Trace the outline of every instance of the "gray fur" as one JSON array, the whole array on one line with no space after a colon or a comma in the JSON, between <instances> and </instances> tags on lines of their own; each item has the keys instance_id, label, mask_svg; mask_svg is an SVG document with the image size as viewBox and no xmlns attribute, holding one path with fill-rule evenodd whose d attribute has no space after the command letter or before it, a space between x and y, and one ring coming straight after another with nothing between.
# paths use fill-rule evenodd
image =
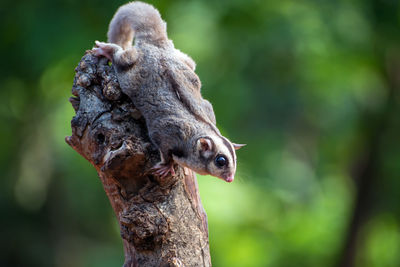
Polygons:
<instances>
[{"instance_id":1,"label":"gray fur","mask_svg":"<svg viewBox=\"0 0 400 267\"><path fill-rule=\"evenodd\" d=\"M97 55L105 56L112 60L122 91L130 97L136 107L145 118L151 140L160 150L163 160L162 164L169 164L174 161L179 164L188 167L201 174L210 174L229 181L228 176L232 177L236 169L236 157L232 143L220 134L216 126L216 122L212 105L208 101L203 99L200 92L201 84L198 76L194 73L195 63L189 56L174 48L172 41L167 39L166 24L161 18L159 12L150 5L139 2L131 2L119 8L110 24L108 34L109 42L114 44L96 42L97 47L93 49ZM215 157L220 154L225 154L230 164L224 168L216 168L214 161ZM203 137L210 141L211 146L210 150L204 151L204 146L199 146L199 139ZM132 47L132 37L135 37L135 43Z\"/></svg>"}]
</instances>

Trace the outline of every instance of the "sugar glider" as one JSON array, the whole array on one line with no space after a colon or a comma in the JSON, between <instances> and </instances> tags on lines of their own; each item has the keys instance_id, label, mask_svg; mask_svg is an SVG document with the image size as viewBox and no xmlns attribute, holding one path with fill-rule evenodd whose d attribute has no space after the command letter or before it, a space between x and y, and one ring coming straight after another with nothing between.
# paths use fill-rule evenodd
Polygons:
<instances>
[{"instance_id":1,"label":"sugar glider","mask_svg":"<svg viewBox=\"0 0 400 267\"><path fill-rule=\"evenodd\" d=\"M221 134L216 125L216 121L212 105L207 100L203 99L200 92L201 84L199 78L195 73L195 63L191 58L174 47L173 42L167 38L166 23L162 20L158 11L151 5L136 1L124 5L119 8L110 22L108 33L108 43L96 41L93 50L96 56L105 56L112 62L122 91L129 96L136 108L141 112L145 119L151 141L160 150L161 160L153 169L153 174L164 177L170 174L175 175L174 163L191 169L200 174L209 174L223 179L228 182L233 182L236 169L236 157L235 150L243 146L231 142Z\"/></svg>"}]
</instances>

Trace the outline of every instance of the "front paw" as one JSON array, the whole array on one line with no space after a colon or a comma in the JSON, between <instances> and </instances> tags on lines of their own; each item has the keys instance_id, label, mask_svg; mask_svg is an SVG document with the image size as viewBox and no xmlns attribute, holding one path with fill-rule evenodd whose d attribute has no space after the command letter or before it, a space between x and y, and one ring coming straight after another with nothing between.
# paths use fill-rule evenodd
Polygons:
<instances>
[{"instance_id":1,"label":"front paw","mask_svg":"<svg viewBox=\"0 0 400 267\"><path fill-rule=\"evenodd\" d=\"M151 170L152 174L159 176L160 178L164 178L170 174L173 176L176 174L174 168L174 164L172 163L167 163L167 164L160 162L161 163L157 163Z\"/></svg>"}]
</instances>

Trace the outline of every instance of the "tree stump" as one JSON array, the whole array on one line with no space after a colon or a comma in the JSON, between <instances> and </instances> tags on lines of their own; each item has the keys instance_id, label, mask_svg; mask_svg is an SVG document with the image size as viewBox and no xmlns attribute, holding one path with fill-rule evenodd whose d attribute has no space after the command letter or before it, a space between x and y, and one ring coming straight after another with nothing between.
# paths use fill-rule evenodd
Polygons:
<instances>
[{"instance_id":1,"label":"tree stump","mask_svg":"<svg viewBox=\"0 0 400 267\"><path fill-rule=\"evenodd\" d=\"M96 58L91 51L87 51L77 67L74 81L70 101L76 113L71 122L72 136L66 138L67 143L95 167L118 220L124 245L125 261L124 266L211 266L209 248L207 218L201 203L195 173L189 169L176 166L176 176L161 179L151 174L150 169L160 160L158 151L150 141L144 119L128 97L122 93L113 69L104 58Z\"/></svg>"}]
</instances>

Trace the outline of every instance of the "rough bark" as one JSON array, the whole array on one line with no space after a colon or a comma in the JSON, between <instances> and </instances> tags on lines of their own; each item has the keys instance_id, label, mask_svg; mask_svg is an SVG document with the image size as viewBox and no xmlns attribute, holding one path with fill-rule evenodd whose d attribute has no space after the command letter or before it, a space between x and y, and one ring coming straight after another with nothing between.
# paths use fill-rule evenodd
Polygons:
<instances>
[{"instance_id":1,"label":"rough bark","mask_svg":"<svg viewBox=\"0 0 400 267\"><path fill-rule=\"evenodd\" d=\"M158 151L150 142L144 120L139 111L135 109L130 99L121 92L113 69L105 59L98 59L88 51L81 60L77 68L70 101L76 112L71 122L72 136L66 138L66 142L92 164L96 169L119 223L124 246L125 258L124 266L211 266L209 250L207 219L200 200L195 174L189 169L176 167L176 176L161 179L151 174L150 169L160 160Z\"/></svg>"}]
</instances>

